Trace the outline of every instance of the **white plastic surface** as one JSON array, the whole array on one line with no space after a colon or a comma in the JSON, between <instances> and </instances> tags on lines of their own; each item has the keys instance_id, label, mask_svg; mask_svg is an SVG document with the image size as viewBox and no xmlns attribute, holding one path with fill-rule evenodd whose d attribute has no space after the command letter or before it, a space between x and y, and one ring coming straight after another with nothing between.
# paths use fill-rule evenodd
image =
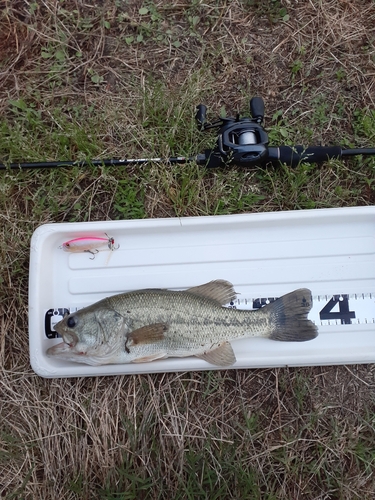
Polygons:
<instances>
[{"instance_id":1,"label":"white plastic surface","mask_svg":"<svg viewBox=\"0 0 375 500\"><path fill-rule=\"evenodd\" d=\"M219 369L198 358L173 358L140 364L106 365L95 367L46 357L46 349L62 339L47 339L44 332L44 318L46 311L52 308L71 308L89 305L107 296L136 289L155 288L183 289L217 279L226 279L233 283L240 298L277 297L298 288L305 287L312 289L313 295L375 293L375 207L346 208L202 217L79 223L49 224L41 226L34 232L31 242L29 287L29 326L30 360L35 372L44 377L68 377ZM231 342L238 360L233 368L242 368L364 363L375 361L375 324L363 324L319 326L319 338L303 343L287 343L258 338L236 340ZM69 254L58 247L74 237L91 236L103 237L105 233L114 238L121 248L114 251L100 251L92 261L87 253Z\"/></svg>"}]
</instances>

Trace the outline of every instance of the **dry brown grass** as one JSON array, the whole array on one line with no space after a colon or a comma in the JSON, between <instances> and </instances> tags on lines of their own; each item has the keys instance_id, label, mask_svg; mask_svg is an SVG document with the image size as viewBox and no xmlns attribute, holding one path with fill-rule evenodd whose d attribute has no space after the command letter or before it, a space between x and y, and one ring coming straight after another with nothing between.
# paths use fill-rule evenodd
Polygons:
<instances>
[{"instance_id":1,"label":"dry brown grass","mask_svg":"<svg viewBox=\"0 0 375 500\"><path fill-rule=\"evenodd\" d=\"M252 485L253 498L314 498L371 498L374 485L370 453L373 445L373 367L284 369L209 373L193 373L88 379L41 380L26 370L3 371L1 383L2 403L2 496L20 490L19 498L107 498L99 492L107 485L113 491L130 493L135 479L149 486L143 493L144 498L189 497L190 475L198 485L190 488L193 497L202 497L200 490L208 487L205 468L212 473L212 492L223 491L219 498L238 498L246 484ZM247 482L239 476L239 471L248 476ZM136 486L134 498L142 497ZM29 474L24 491L21 484ZM181 487L180 480L186 484L186 491ZM192 457L197 457L198 464L194 464Z\"/></svg>"},{"instance_id":2,"label":"dry brown grass","mask_svg":"<svg viewBox=\"0 0 375 500\"><path fill-rule=\"evenodd\" d=\"M219 202L227 198L222 211L235 211L231 194L240 184L239 196L267 192L250 210L294 209L302 205L297 191L291 188L282 173L241 172L200 174L191 169L189 181L190 200L181 193L180 171L152 166L145 176L132 168L117 174L109 170L61 173L61 179L51 173L0 173L0 260L1 266L0 299L0 497L7 499L160 499L164 498L345 499L373 499L375 489L374 366L364 366L227 371L85 379L43 380L32 372L28 359L27 316L28 259L30 235L38 225L51 221L107 219L114 216L113 200L122 175L144 184L144 216L220 213ZM24 99L30 108L41 112L41 122L24 124L17 159L74 158L92 154L102 158L126 154L132 155L177 154L180 143L187 153L200 145L190 124L184 128L183 122L200 99L209 104L213 117L224 105L227 111L245 110L248 97L257 94L265 97L267 125L281 126L272 117L277 110L285 110L283 125L296 133L296 140L339 142L350 137L363 147L372 138L352 126L356 110L375 109L375 3L368 0L321 0L266 2L231 0L150 2L148 15L141 15L142 0L82 2L78 0L28 2L20 0L3 0L0 21L0 109L4 119L15 125L25 123L11 111L9 100ZM334 163L306 178L305 193L319 206L375 203L373 183L361 184L372 170ZM49 138L59 127L71 134L67 146L55 146ZM77 139L78 128L92 135L92 145ZM3 152L8 148L5 132L1 137ZM143 42L129 41L142 33Z\"/></svg>"}]
</instances>

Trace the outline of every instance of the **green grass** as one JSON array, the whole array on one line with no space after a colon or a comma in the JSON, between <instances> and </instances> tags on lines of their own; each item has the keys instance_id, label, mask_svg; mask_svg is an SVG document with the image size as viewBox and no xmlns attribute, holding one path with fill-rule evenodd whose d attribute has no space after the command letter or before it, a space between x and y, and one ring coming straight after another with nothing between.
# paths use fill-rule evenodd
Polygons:
<instances>
[{"instance_id":1,"label":"green grass","mask_svg":"<svg viewBox=\"0 0 375 500\"><path fill-rule=\"evenodd\" d=\"M0 172L0 497L9 500L53 499L236 499L275 500L292 499L372 500L374 488L374 366L222 371L81 379L45 380L34 375L29 365L27 313L30 235L43 223L195 216L368 205L375 204L375 158L356 157L349 160L310 165L207 170L194 164L147 163L141 166L67 168ZM0 162L192 156L214 146L216 134L198 132L194 118L197 103L207 104L209 121L226 114L249 114L249 98L261 94L266 104L265 124L271 144L339 144L345 147L375 147L375 113L373 107L373 31L375 12L370 2L308 2L216 0L86 2L48 0L44 2L6 2L0 14Z\"/></svg>"}]
</instances>

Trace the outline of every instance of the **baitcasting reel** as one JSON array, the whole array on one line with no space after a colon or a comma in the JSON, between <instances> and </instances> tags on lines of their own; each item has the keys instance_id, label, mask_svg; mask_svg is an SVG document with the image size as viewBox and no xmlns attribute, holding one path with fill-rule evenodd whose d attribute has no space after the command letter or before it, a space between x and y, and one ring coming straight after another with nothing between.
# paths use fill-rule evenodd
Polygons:
<instances>
[{"instance_id":1,"label":"baitcasting reel","mask_svg":"<svg viewBox=\"0 0 375 500\"><path fill-rule=\"evenodd\" d=\"M214 150L206 150L204 155L197 155L203 157L197 159L205 162L207 167L218 167L229 163L233 163L240 166L248 167L265 163L268 161L269 154L268 149L268 136L262 125L264 114L264 103L262 98L258 97L253 97L250 102L250 110L252 118L247 117L241 118L238 114L236 118L231 117L227 117L213 123L206 122L206 115L207 109L205 105L201 104L197 106L197 112L195 117L200 130L207 130L213 128L220 128L216 146Z\"/></svg>"}]
</instances>

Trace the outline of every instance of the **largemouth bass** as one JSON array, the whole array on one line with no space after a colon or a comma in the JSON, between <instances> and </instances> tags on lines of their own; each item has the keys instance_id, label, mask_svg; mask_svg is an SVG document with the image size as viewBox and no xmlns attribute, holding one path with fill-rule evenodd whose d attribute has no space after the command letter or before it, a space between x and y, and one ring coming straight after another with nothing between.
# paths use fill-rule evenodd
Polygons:
<instances>
[{"instance_id":1,"label":"largemouth bass","mask_svg":"<svg viewBox=\"0 0 375 500\"><path fill-rule=\"evenodd\" d=\"M137 362L146 362L169 357L180 357L195 356L215 365L228 366L234 364L236 360L230 341L235 339L259 336L280 341L309 341L317 336L317 327L306 318L312 306L312 297L309 289L300 289L285 295L260 309L251 311L222 307L235 299L236 294L231 283L223 280L218 280L183 291L175 291L159 289L149 289L114 295L68 315L55 326L55 330L63 337L63 342L48 349L47 354L61 359L94 365Z\"/></svg>"}]
</instances>

